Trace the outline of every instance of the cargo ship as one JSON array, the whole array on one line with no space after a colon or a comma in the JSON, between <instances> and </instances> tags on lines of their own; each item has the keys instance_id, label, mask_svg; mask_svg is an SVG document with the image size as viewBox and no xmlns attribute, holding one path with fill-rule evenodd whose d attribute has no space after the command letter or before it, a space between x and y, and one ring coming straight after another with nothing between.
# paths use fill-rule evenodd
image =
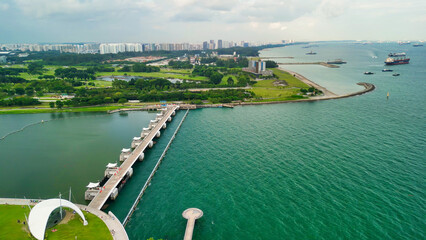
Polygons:
<instances>
[{"instance_id":1,"label":"cargo ship","mask_svg":"<svg viewBox=\"0 0 426 240\"><path fill-rule=\"evenodd\" d=\"M316 55L318 53L311 51L307 53L305 54L307 55Z\"/></svg>"},{"instance_id":2,"label":"cargo ship","mask_svg":"<svg viewBox=\"0 0 426 240\"><path fill-rule=\"evenodd\" d=\"M410 58L408 58L404 56L404 57L397 58L389 57L386 59L384 63L387 65L393 65L408 64L410 60Z\"/></svg>"},{"instance_id":3,"label":"cargo ship","mask_svg":"<svg viewBox=\"0 0 426 240\"><path fill-rule=\"evenodd\" d=\"M424 45L420 43L416 43L418 44L414 44L411 46L416 47L420 47Z\"/></svg>"}]
</instances>

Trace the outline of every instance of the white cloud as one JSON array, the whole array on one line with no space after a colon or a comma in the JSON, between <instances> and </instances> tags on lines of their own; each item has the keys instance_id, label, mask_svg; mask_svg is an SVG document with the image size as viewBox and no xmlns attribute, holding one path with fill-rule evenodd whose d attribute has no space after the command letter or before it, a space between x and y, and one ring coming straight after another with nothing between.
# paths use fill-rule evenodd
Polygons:
<instances>
[{"instance_id":1,"label":"white cloud","mask_svg":"<svg viewBox=\"0 0 426 240\"><path fill-rule=\"evenodd\" d=\"M318 9L320 10L322 14L323 14L328 18L332 18L340 16L344 14L345 10L349 4L344 0L324 0L320 5Z\"/></svg>"},{"instance_id":2,"label":"white cloud","mask_svg":"<svg viewBox=\"0 0 426 240\"><path fill-rule=\"evenodd\" d=\"M196 41L218 37L225 39L236 39L275 40L284 38L307 39L345 38L354 38L373 38L373 33L379 36L386 36L380 31L388 31L388 36L394 36L393 28L411 30L416 38L425 38L426 33L424 29L426 1L422 0L406 0L402 2L398 0L348 0L0 0L0 11L7 10L8 19L5 14L0 14L0 21L9 21L11 16L17 18L9 28L14 29L24 28L41 30L48 29L53 39L60 34L63 38L74 37L84 41L87 35L92 35L92 39L99 39L120 36L116 38L143 40L147 38L171 41L178 39L189 41ZM69 30L64 33L63 29Z\"/></svg>"},{"instance_id":3,"label":"white cloud","mask_svg":"<svg viewBox=\"0 0 426 240\"><path fill-rule=\"evenodd\" d=\"M16 6L22 11L26 14L32 16L39 18L45 17L51 15L65 14L78 16L82 13L92 12L90 13L104 12L106 15L108 12L112 13L116 11L138 9L147 9L145 8L151 4L143 0L29 0L15 0Z\"/></svg>"},{"instance_id":4,"label":"white cloud","mask_svg":"<svg viewBox=\"0 0 426 240\"><path fill-rule=\"evenodd\" d=\"M5 11L9 9L9 5L6 3L0 3L0 10L4 10Z\"/></svg>"},{"instance_id":5,"label":"white cloud","mask_svg":"<svg viewBox=\"0 0 426 240\"><path fill-rule=\"evenodd\" d=\"M270 23L268 27L270 28L268 29L276 30L280 30L282 31L287 29L288 27L279 22L273 22L275 23Z\"/></svg>"}]
</instances>

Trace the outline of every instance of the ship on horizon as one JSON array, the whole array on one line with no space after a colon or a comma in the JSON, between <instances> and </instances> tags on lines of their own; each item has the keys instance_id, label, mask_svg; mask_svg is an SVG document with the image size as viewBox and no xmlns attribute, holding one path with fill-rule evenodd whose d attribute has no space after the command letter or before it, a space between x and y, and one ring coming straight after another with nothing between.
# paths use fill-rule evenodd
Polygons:
<instances>
[{"instance_id":1,"label":"ship on horizon","mask_svg":"<svg viewBox=\"0 0 426 240\"><path fill-rule=\"evenodd\" d=\"M402 53L389 53L388 56L391 57L399 57L406 56L406 53L404 52L400 52Z\"/></svg>"},{"instance_id":2,"label":"ship on horizon","mask_svg":"<svg viewBox=\"0 0 426 240\"><path fill-rule=\"evenodd\" d=\"M395 65L408 64L410 60L410 58L407 58L405 55L402 57L397 58L399 57L394 58L396 57L389 57L384 61L385 65Z\"/></svg>"}]
</instances>

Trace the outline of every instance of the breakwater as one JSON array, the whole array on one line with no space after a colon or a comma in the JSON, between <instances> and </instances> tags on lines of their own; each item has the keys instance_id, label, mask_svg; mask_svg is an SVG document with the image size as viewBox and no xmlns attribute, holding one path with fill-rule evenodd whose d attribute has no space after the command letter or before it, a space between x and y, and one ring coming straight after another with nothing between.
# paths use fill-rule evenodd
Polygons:
<instances>
[{"instance_id":1,"label":"breakwater","mask_svg":"<svg viewBox=\"0 0 426 240\"><path fill-rule=\"evenodd\" d=\"M339 66L333 64L329 64L325 62L299 62L295 63L279 63L279 65L319 65L330 68L339 68Z\"/></svg>"}]
</instances>

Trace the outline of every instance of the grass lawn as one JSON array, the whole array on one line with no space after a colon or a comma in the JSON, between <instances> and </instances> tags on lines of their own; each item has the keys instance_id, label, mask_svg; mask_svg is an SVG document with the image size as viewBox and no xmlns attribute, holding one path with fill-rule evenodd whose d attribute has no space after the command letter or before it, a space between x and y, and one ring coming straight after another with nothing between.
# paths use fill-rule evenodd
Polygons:
<instances>
[{"instance_id":1,"label":"grass lawn","mask_svg":"<svg viewBox=\"0 0 426 240\"><path fill-rule=\"evenodd\" d=\"M171 73L165 72L153 72L149 73L145 72L100 72L96 74L97 77L108 76L124 76L124 74L127 74L127 76L139 76L143 77L164 78L173 78L185 80L200 81L208 81L208 78L203 76L192 76L188 74Z\"/></svg>"},{"instance_id":2,"label":"grass lawn","mask_svg":"<svg viewBox=\"0 0 426 240\"><path fill-rule=\"evenodd\" d=\"M192 70L188 69L181 69L161 68L160 72L145 73L143 72L118 72L117 70L121 68L116 67L116 72L100 72L96 73L96 77L109 76L123 76L125 73L128 76L141 76L145 77L166 78L173 78L185 80L200 81L208 81L209 79L203 76L193 76L195 77L190 76ZM48 65L44 66L45 70L42 75L54 75L55 70L58 68L64 68L64 66L55 66ZM31 75L25 72L26 73L20 73L19 76L27 80L38 80L39 75ZM94 84L98 87L104 86L106 87L111 86L105 83L98 82ZM10 67L18 68L27 67L27 65L23 65L19 64L20 65L11 65ZM81 70L87 69L87 67L77 66L69 66Z\"/></svg>"},{"instance_id":3,"label":"grass lawn","mask_svg":"<svg viewBox=\"0 0 426 240\"><path fill-rule=\"evenodd\" d=\"M25 213L28 217L30 211L28 207L17 206L9 205L0 205L0 239L32 239L27 231L25 230L27 225L23 225L22 223L25 219ZM21 223L17 223L18 218L21 222Z\"/></svg>"},{"instance_id":4,"label":"grass lawn","mask_svg":"<svg viewBox=\"0 0 426 240\"><path fill-rule=\"evenodd\" d=\"M228 83L227 84L227 79L230 77L232 77L234 81L234 84L237 84L238 82L237 77L233 75L225 75L222 79L220 85L227 85Z\"/></svg>"},{"instance_id":5,"label":"grass lawn","mask_svg":"<svg viewBox=\"0 0 426 240\"><path fill-rule=\"evenodd\" d=\"M278 76L278 80L283 80L287 82L289 86L290 87L309 88L309 86L295 77L290 74L289 73L276 68L273 69L274 74Z\"/></svg>"},{"instance_id":6,"label":"grass lawn","mask_svg":"<svg viewBox=\"0 0 426 240\"><path fill-rule=\"evenodd\" d=\"M68 223L60 224L52 227L58 231L52 233L48 228L46 231L48 240L59 239L67 239L72 240L76 239L75 236L79 239L113 239L108 229L101 219L92 214L84 212L85 217L89 224L84 226L79 216L77 215L72 216ZM25 221L25 214L29 215L30 210L27 206L11 205L0 205L0 239L34 239L29 232L27 225L23 225L22 222ZM18 218L22 223L17 223Z\"/></svg>"},{"instance_id":7,"label":"grass lawn","mask_svg":"<svg viewBox=\"0 0 426 240\"><path fill-rule=\"evenodd\" d=\"M159 72L172 73L187 74L191 74L192 70L193 69L179 69L165 68L161 68L161 71Z\"/></svg>"},{"instance_id":8,"label":"grass lawn","mask_svg":"<svg viewBox=\"0 0 426 240\"><path fill-rule=\"evenodd\" d=\"M255 93L257 97L261 97L265 101L280 101L289 100L300 99L300 97L293 97L300 92L300 88L309 88L309 86L299 80L288 73L278 69L272 69L275 75L277 75L278 79L274 79L262 80L253 85L251 91ZM284 81L289 85L285 86L275 86L273 82L278 81Z\"/></svg>"}]
</instances>

